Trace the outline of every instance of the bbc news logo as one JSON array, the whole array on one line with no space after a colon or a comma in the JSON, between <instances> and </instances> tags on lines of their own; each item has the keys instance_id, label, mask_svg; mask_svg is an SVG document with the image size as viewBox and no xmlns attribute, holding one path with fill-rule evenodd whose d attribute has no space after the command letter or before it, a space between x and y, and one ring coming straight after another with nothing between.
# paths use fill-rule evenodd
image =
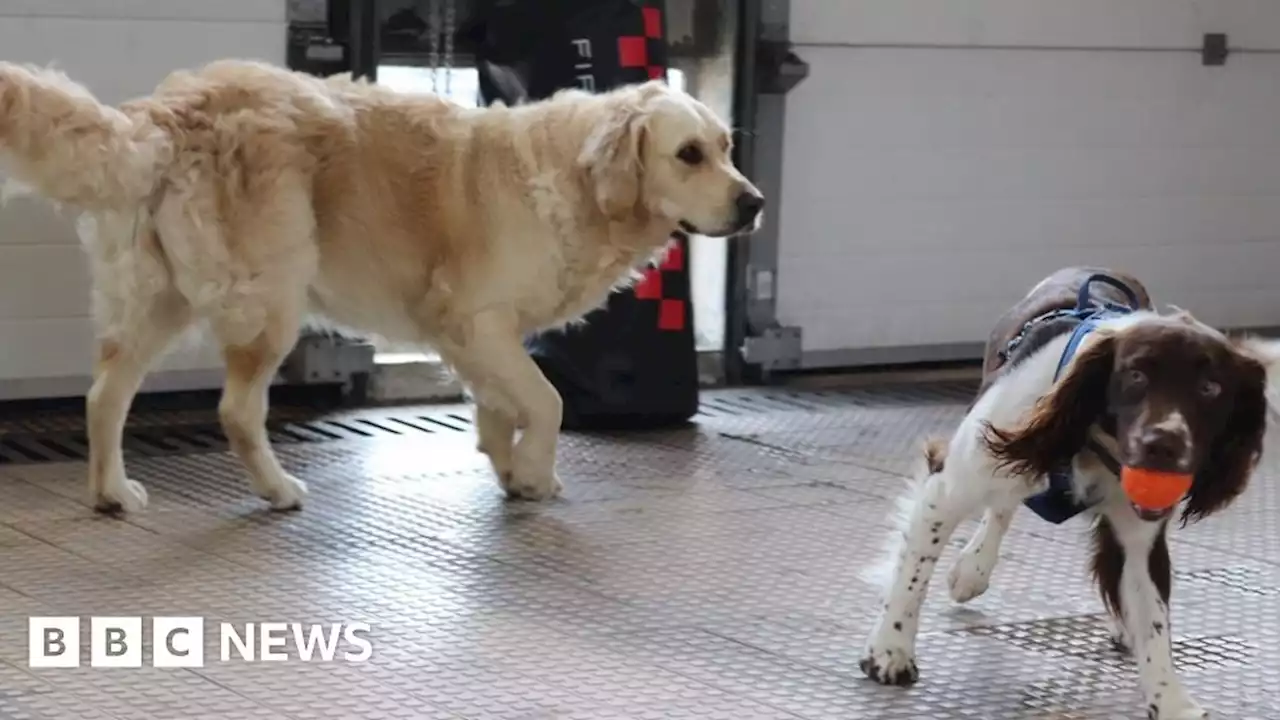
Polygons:
<instances>
[{"instance_id":1,"label":"bbc news logo","mask_svg":"<svg viewBox=\"0 0 1280 720\"><path fill-rule=\"evenodd\" d=\"M373 648L368 636L370 625L363 623L310 624L273 622L234 624L218 623L219 648L218 659L222 662L244 661L363 662L371 657ZM143 666L144 623L142 617L90 617L88 625L89 663L91 667L139 668ZM153 667L170 668L202 667L206 664L205 619L200 617L151 617L150 622ZM29 617L29 666L33 668L75 668L81 665L82 618L78 617Z\"/></svg>"}]
</instances>

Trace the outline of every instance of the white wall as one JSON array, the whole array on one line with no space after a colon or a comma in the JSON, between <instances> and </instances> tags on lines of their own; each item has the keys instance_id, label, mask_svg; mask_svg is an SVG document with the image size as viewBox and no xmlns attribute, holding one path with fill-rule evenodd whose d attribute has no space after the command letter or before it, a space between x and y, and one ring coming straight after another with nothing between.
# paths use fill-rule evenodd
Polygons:
<instances>
[{"instance_id":1,"label":"white wall","mask_svg":"<svg viewBox=\"0 0 1280 720\"><path fill-rule=\"evenodd\" d=\"M791 0L791 37L798 45L827 44L879 44L1071 47L1178 48L1199 47L1202 33L1227 32L1234 47L1257 49L1280 48L1280 2L1270 0Z\"/></svg>"},{"instance_id":2,"label":"white wall","mask_svg":"<svg viewBox=\"0 0 1280 720\"><path fill-rule=\"evenodd\" d=\"M102 101L117 102L147 93L170 71L226 57L247 57L284 64L286 40L286 0L0 0L0 59L53 64L88 86ZM88 281L86 265L69 217L60 216L39 201L19 198L0 210L0 398L82 392L87 388L93 338L88 313ZM210 384L216 376L204 371L217 367L217 355L207 345L177 351L161 369L171 371L152 380L152 388Z\"/></svg>"},{"instance_id":3,"label":"white wall","mask_svg":"<svg viewBox=\"0 0 1280 720\"><path fill-rule=\"evenodd\" d=\"M793 34L807 44L796 51L811 64L811 77L788 96L778 284L780 322L802 326L806 351L945 345L983 341L997 315L1045 274L1067 264L1099 264L1131 270L1149 284L1158 301L1185 306L1210 323L1235 326L1280 326L1280 147L1280 54L1234 54L1223 67L1203 67L1196 52L1147 51L1143 48L1197 48L1204 32L1228 31L1232 45L1280 49L1280 3L1273 0L969 0L950 3L792 0Z\"/></svg>"}]
</instances>

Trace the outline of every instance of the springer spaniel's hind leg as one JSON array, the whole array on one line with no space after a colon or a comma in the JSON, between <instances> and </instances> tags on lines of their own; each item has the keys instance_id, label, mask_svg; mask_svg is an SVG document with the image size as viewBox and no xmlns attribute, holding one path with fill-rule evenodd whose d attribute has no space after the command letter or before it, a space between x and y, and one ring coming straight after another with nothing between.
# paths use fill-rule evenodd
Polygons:
<instances>
[{"instance_id":1,"label":"springer spaniel's hind leg","mask_svg":"<svg viewBox=\"0 0 1280 720\"><path fill-rule=\"evenodd\" d=\"M919 624L919 615L937 562L950 537L960 522L975 512L987 496L991 486L991 480L976 473L953 455L939 472L932 472L919 482L915 492L903 502L900 535L889 559L891 570L880 614L867 642L859 668L868 676L883 685L908 685L919 679L915 658L915 642Z\"/></svg>"},{"instance_id":2,"label":"springer spaniel's hind leg","mask_svg":"<svg viewBox=\"0 0 1280 720\"><path fill-rule=\"evenodd\" d=\"M988 589L992 574L998 561L1002 542L1010 526L1013 516L1022 501L1023 497L1011 497L986 508L980 525L951 568L948 575L949 594L954 602L962 604L980 596Z\"/></svg>"}]
</instances>

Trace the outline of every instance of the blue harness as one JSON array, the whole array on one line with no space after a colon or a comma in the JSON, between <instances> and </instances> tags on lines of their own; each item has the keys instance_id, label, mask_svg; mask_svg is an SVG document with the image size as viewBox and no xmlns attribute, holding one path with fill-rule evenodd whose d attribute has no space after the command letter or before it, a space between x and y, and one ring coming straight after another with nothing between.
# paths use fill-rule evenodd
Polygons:
<instances>
[{"instance_id":1,"label":"blue harness","mask_svg":"<svg viewBox=\"0 0 1280 720\"><path fill-rule=\"evenodd\" d=\"M1060 357L1054 377L1055 382L1069 364L1086 336L1095 330L1101 322L1132 313L1140 307L1140 302L1135 292L1121 281L1111 276L1099 273L1089 276L1080 288L1075 308L1052 311L1028 321L1000 355L1006 361L1034 327L1045 321L1068 318L1077 322ZM1043 519L1056 524L1060 524L1095 506L1102 498L1078 498L1073 489L1072 460L1068 459L1059 467L1048 474L1048 486L1046 490L1025 500L1024 504ZM1121 291L1128 301L1128 305L1119 305L1094 298L1089 291L1095 281L1107 284ZM1085 444L1110 471L1119 473L1119 464L1106 448L1091 438Z\"/></svg>"}]
</instances>

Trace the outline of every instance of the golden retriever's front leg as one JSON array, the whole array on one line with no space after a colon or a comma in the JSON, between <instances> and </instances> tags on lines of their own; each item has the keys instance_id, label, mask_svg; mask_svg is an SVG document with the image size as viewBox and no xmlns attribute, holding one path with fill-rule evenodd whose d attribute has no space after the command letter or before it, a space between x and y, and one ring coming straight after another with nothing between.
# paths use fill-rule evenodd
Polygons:
<instances>
[{"instance_id":1,"label":"golden retriever's front leg","mask_svg":"<svg viewBox=\"0 0 1280 720\"><path fill-rule=\"evenodd\" d=\"M509 478L513 468L513 459L516 425L509 413L502 408L477 402L475 409L475 421L478 438L477 449L488 456L498 478Z\"/></svg>"},{"instance_id":2,"label":"golden retriever's front leg","mask_svg":"<svg viewBox=\"0 0 1280 720\"><path fill-rule=\"evenodd\" d=\"M513 318L499 311L487 311L476 315L464 345L449 353L458 373L469 384L478 404L477 421L481 449L490 456L502 487L510 497L537 500L549 499L561 493L562 485L555 471L555 459L562 412L562 401L557 391L529 356L522 343ZM518 425L523 432L507 454L507 443Z\"/></svg>"}]
</instances>

